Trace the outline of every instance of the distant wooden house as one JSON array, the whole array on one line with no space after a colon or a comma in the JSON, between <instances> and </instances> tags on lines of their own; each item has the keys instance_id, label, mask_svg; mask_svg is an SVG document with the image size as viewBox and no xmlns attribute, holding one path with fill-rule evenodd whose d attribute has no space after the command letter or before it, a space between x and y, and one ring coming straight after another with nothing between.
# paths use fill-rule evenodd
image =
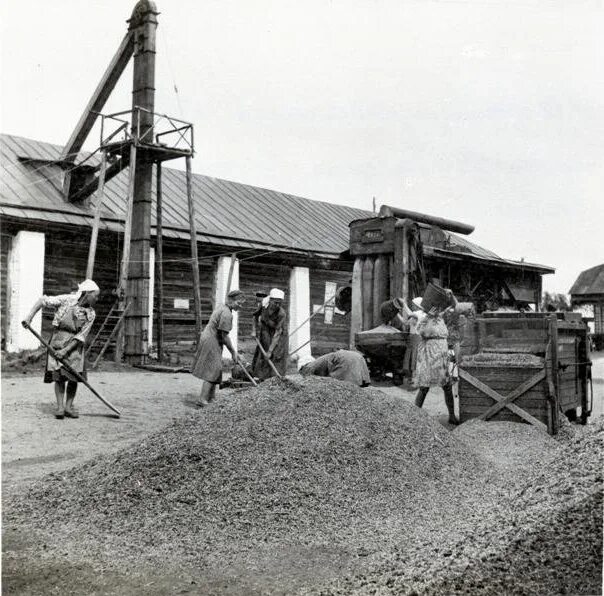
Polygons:
<instances>
[{"instance_id":1,"label":"distant wooden house","mask_svg":"<svg viewBox=\"0 0 604 596\"><path fill-rule=\"evenodd\" d=\"M604 349L604 263L581 272L569 292L571 296L571 302L573 306L591 306L593 309L594 339L596 343L597 349Z\"/></svg>"},{"instance_id":2,"label":"distant wooden house","mask_svg":"<svg viewBox=\"0 0 604 596\"><path fill-rule=\"evenodd\" d=\"M249 346L255 293L277 287L285 290L292 350L311 340L305 349L317 355L349 344L349 316L332 306L322 307L338 288L350 283L353 261L348 254L350 221L371 217L373 213L341 205L315 201L284 193L196 174L193 178L203 322L207 321L213 306L224 298L227 277L231 272L231 287L243 290L250 297L236 323L232 338L242 347ZM61 147L12 135L0 135L1 295L2 347L12 351L36 346L20 323L38 295L71 291L85 274L95 198L71 203L61 194L65 167L58 163ZM455 234L425 232L424 257L429 276L438 278L466 298L483 287L482 296L506 293L510 299L518 296L538 306L542 275L554 272L551 267L507 260ZM178 170L163 168L163 291L164 339L167 344L190 344L195 338L188 214L185 174ZM117 286L122 248L128 178L127 170L116 175L106 183L94 276L104 293L97 309L98 326L113 304L112 290ZM157 312L157 285L151 279L150 313ZM48 312L36 323L47 331L52 321ZM98 163L98 155L85 154L77 162ZM151 315L149 344L155 340ZM303 323L314 312L311 322Z\"/></svg>"}]
</instances>

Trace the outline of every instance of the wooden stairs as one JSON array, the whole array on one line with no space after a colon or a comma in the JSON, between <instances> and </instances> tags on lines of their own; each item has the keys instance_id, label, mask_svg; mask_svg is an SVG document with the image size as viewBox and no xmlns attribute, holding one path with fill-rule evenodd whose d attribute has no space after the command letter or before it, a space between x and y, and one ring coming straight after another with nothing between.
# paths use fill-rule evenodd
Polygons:
<instances>
[{"instance_id":1,"label":"wooden stairs","mask_svg":"<svg viewBox=\"0 0 604 596\"><path fill-rule=\"evenodd\" d=\"M111 346L115 347L117 334L124 321L125 317L130 306L130 300L122 307L119 299L117 299L112 306L109 312L103 321L96 334L86 350L86 358L90 360L95 352L97 356L91 365L92 370L97 367L106 350Z\"/></svg>"}]
</instances>

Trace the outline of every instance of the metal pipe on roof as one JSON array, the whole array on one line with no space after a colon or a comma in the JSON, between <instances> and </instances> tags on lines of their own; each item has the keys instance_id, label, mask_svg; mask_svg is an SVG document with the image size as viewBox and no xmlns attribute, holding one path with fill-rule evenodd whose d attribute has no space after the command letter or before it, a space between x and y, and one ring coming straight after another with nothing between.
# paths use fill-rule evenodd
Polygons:
<instances>
[{"instance_id":1,"label":"metal pipe on roof","mask_svg":"<svg viewBox=\"0 0 604 596\"><path fill-rule=\"evenodd\" d=\"M382 205L379 212L379 217L394 217L413 220L416 222L437 226L444 230L450 231L466 235L470 234L475 230L474 226L452 220L420 213L386 205Z\"/></svg>"}]
</instances>

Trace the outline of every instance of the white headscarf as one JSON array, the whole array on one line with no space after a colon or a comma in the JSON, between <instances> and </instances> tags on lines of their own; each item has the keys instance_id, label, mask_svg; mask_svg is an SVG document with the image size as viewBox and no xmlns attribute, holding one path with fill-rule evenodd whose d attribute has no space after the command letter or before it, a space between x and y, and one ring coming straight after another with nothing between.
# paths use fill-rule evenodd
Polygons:
<instances>
[{"instance_id":1,"label":"white headscarf","mask_svg":"<svg viewBox=\"0 0 604 596\"><path fill-rule=\"evenodd\" d=\"M94 291L100 291L99 287L92 279L87 279L78 285L78 290L77 294L78 298L85 292Z\"/></svg>"},{"instance_id":2,"label":"white headscarf","mask_svg":"<svg viewBox=\"0 0 604 596\"><path fill-rule=\"evenodd\" d=\"M269 295L269 299L271 298L276 299L283 300L285 296L284 292L281 290L276 288L272 288L274 289L271 289Z\"/></svg>"}]
</instances>

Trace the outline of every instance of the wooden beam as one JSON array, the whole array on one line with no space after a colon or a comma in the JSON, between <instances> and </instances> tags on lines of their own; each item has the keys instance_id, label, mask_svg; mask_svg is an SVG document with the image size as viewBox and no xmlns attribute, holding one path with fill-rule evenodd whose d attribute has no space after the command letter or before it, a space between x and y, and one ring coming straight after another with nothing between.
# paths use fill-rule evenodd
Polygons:
<instances>
[{"instance_id":1,"label":"wooden beam","mask_svg":"<svg viewBox=\"0 0 604 596\"><path fill-rule=\"evenodd\" d=\"M136 169L136 154L137 150L136 145L132 143L130 151L130 171L126 212L126 216L123 241L123 249L118 289L118 293L122 296L125 288L127 279L130 255L132 226L132 217L134 197L134 192Z\"/></svg>"},{"instance_id":2,"label":"wooden beam","mask_svg":"<svg viewBox=\"0 0 604 596\"><path fill-rule=\"evenodd\" d=\"M195 215L192 188L191 156L186 156L186 182L189 216L191 251L191 261L193 280L193 286L196 328L197 340L201 333L202 321L200 283L198 254Z\"/></svg>"},{"instance_id":3,"label":"wooden beam","mask_svg":"<svg viewBox=\"0 0 604 596\"><path fill-rule=\"evenodd\" d=\"M88 256L86 275L86 279L92 279L93 275L99 227L104 195L104 190L107 159L107 155L105 151L103 151L99 178L99 185L97 195L97 199L95 207L95 215L92 230Z\"/></svg>"},{"instance_id":4,"label":"wooden beam","mask_svg":"<svg viewBox=\"0 0 604 596\"><path fill-rule=\"evenodd\" d=\"M352 300L350 318L350 330L349 345L351 349L355 349L355 334L362 331L363 321L362 288L362 278L363 260L361 257L357 257L354 262L352 278Z\"/></svg>"},{"instance_id":5,"label":"wooden beam","mask_svg":"<svg viewBox=\"0 0 604 596\"><path fill-rule=\"evenodd\" d=\"M231 290L232 277L233 275L234 269L237 253L233 252L231 256L230 264L229 269L226 290L225 295L225 299L228 294Z\"/></svg>"},{"instance_id":6,"label":"wooden beam","mask_svg":"<svg viewBox=\"0 0 604 596\"><path fill-rule=\"evenodd\" d=\"M121 157L118 161L110 165L106 169L104 182L107 183L126 168L129 164L129 151L125 156ZM100 176L84 186L75 194L69 199L73 202L78 202L83 201L94 193L98 189L100 181Z\"/></svg>"},{"instance_id":7,"label":"wooden beam","mask_svg":"<svg viewBox=\"0 0 604 596\"><path fill-rule=\"evenodd\" d=\"M95 122L99 112L101 111L133 54L134 46L133 31L128 31L124 37L117 51L102 77L77 124L61 155L61 159L73 162L76 154L82 147Z\"/></svg>"},{"instance_id":8,"label":"wooden beam","mask_svg":"<svg viewBox=\"0 0 604 596\"><path fill-rule=\"evenodd\" d=\"M162 190L162 166L159 160L156 165L156 182L157 186L156 201L156 276L157 301L157 346L158 362L162 362L164 328L163 315L163 302L164 298L163 285L163 207L162 203L163 199Z\"/></svg>"}]
</instances>

